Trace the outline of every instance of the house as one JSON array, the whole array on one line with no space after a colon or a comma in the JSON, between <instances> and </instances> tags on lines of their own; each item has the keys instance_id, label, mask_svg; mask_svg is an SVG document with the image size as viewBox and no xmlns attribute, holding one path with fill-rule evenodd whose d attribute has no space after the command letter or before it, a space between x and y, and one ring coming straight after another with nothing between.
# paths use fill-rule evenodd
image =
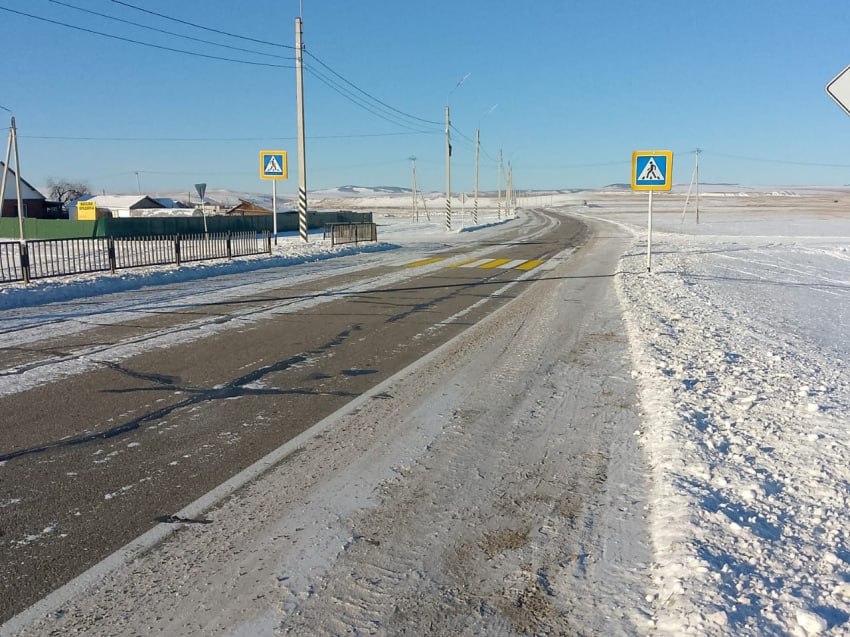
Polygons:
<instances>
[{"instance_id":1,"label":"house","mask_svg":"<svg viewBox=\"0 0 850 637\"><path fill-rule=\"evenodd\" d=\"M148 196L136 195L100 195L89 198L89 201L94 201L99 214L103 211L108 216L115 218L127 218L133 216L130 211L140 209L151 209L164 207L160 202Z\"/></svg>"},{"instance_id":2,"label":"house","mask_svg":"<svg viewBox=\"0 0 850 637\"><path fill-rule=\"evenodd\" d=\"M21 191L24 217L33 218L61 218L61 205L57 202L48 202L46 198L30 184L25 179L21 178ZM2 205L2 217L18 217L17 202L16 172L9 166L7 177L6 188ZM0 179L1 181L5 164L0 160Z\"/></svg>"},{"instance_id":3,"label":"house","mask_svg":"<svg viewBox=\"0 0 850 637\"><path fill-rule=\"evenodd\" d=\"M251 201L240 199L240 203L236 206L224 212L224 214L228 216L245 216L268 215L272 215L272 210Z\"/></svg>"}]
</instances>

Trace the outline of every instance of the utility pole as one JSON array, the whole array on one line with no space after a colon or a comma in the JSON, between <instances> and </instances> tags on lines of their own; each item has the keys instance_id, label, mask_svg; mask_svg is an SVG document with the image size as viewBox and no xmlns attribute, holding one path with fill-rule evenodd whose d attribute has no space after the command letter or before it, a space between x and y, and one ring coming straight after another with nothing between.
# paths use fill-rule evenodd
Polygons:
<instances>
[{"instance_id":1,"label":"utility pole","mask_svg":"<svg viewBox=\"0 0 850 637\"><path fill-rule=\"evenodd\" d=\"M0 214L2 214L2 209L5 202L5 195L11 152L13 144L13 132L12 134L13 127L10 127L6 153L3 168L2 180L0 180ZM12 117L12 126L14 126L14 117Z\"/></svg>"},{"instance_id":2,"label":"utility pole","mask_svg":"<svg viewBox=\"0 0 850 637\"><path fill-rule=\"evenodd\" d=\"M694 150L695 158L695 165L694 170L687 194L682 216L681 222L684 223L684 221L688 205L690 201L692 189L696 186L696 198L695 203L696 219L696 223L699 224L699 156L702 150L698 148Z\"/></svg>"},{"instance_id":3,"label":"utility pole","mask_svg":"<svg viewBox=\"0 0 850 637\"><path fill-rule=\"evenodd\" d=\"M139 171L135 171L135 173L137 180L137 192L140 196L141 194Z\"/></svg>"},{"instance_id":4,"label":"utility pole","mask_svg":"<svg viewBox=\"0 0 850 637\"><path fill-rule=\"evenodd\" d=\"M513 216L513 201L512 178L512 170L510 161L508 161L507 168L506 191L506 217L510 217Z\"/></svg>"},{"instance_id":5,"label":"utility pole","mask_svg":"<svg viewBox=\"0 0 850 637\"><path fill-rule=\"evenodd\" d=\"M499 151L498 174L498 179L497 202L497 219L500 220L501 218L501 200L502 192L501 194L502 180L502 170L503 154L501 146Z\"/></svg>"},{"instance_id":6,"label":"utility pole","mask_svg":"<svg viewBox=\"0 0 850 637\"><path fill-rule=\"evenodd\" d=\"M413 213L414 221L418 222L417 186L416 173L416 157L414 156L408 157L412 163L412 193Z\"/></svg>"},{"instance_id":7,"label":"utility pole","mask_svg":"<svg viewBox=\"0 0 850 637\"><path fill-rule=\"evenodd\" d=\"M300 17L295 19L296 42L296 83L298 140L299 150L299 180L298 203L299 235L304 242L308 242L307 204L306 154L304 111L303 80L303 55L302 32L302 21Z\"/></svg>"},{"instance_id":8,"label":"utility pole","mask_svg":"<svg viewBox=\"0 0 850 637\"><path fill-rule=\"evenodd\" d=\"M450 135L450 129L451 125L450 118L450 109L448 104L445 109L446 157L445 182L446 182L446 201L445 224L447 232L452 230L451 190L451 159L452 149Z\"/></svg>"},{"instance_id":9,"label":"utility pole","mask_svg":"<svg viewBox=\"0 0 850 637\"><path fill-rule=\"evenodd\" d=\"M695 152L695 174L696 196L696 223L699 224L699 156L702 151L700 148L697 148Z\"/></svg>"},{"instance_id":10,"label":"utility pole","mask_svg":"<svg viewBox=\"0 0 850 637\"><path fill-rule=\"evenodd\" d=\"M5 193L11 154L12 150L14 150L16 166L15 171L16 193L17 213L19 224L19 238L21 242L25 242L24 224L23 220L24 214L22 193L21 186L21 176L20 159L18 149L16 126L15 117L11 115L10 122L9 135L3 173L2 181L0 181L0 209L2 209L5 199Z\"/></svg>"},{"instance_id":11,"label":"utility pole","mask_svg":"<svg viewBox=\"0 0 850 637\"><path fill-rule=\"evenodd\" d=\"M472 225L478 225L478 212L479 190L479 163L480 141L480 128L476 130L475 156L474 179L474 197L472 219Z\"/></svg>"}]
</instances>

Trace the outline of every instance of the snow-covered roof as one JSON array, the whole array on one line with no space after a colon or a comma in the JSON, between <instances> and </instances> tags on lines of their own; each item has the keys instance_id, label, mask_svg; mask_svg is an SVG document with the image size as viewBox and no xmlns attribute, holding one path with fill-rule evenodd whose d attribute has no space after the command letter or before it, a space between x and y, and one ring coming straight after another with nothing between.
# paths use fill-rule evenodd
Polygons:
<instances>
[{"instance_id":1,"label":"snow-covered roof","mask_svg":"<svg viewBox=\"0 0 850 637\"><path fill-rule=\"evenodd\" d=\"M22 200L46 200L46 197L43 195L30 184L25 179L21 178L22 192ZM4 195L4 200L17 200L17 190L16 186L15 173L14 169L10 166L8 172L6 188ZM0 160L0 180L2 180L2 174L5 164Z\"/></svg>"},{"instance_id":2,"label":"snow-covered roof","mask_svg":"<svg viewBox=\"0 0 850 637\"><path fill-rule=\"evenodd\" d=\"M90 200L95 202L97 208L113 209L129 209L141 203L144 203L143 208L154 208L159 206L159 202L149 197L140 195L100 195L91 198Z\"/></svg>"}]
</instances>

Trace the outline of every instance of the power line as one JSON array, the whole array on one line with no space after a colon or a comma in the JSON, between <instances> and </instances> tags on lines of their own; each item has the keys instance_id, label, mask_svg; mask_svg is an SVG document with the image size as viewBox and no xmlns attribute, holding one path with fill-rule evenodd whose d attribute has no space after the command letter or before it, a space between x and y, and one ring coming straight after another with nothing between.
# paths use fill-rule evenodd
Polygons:
<instances>
[{"instance_id":1,"label":"power line","mask_svg":"<svg viewBox=\"0 0 850 637\"><path fill-rule=\"evenodd\" d=\"M702 150L703 153L713 156L763 163L771 163L787 165L818 167L843 168L850 168L849 164L807 162L777 159L752 157L729 154L720 153Z\"/></svg>"},{"instance_id":2,"label":"power line","mask_svg":"<svg viewBox=\"0 0 850 637\"><path fill-rule=\"evenodd\" d=\"M453 130L463 139L474 146L475 145L475 141L461 131L452 123L450 128ZM479 147L481 152L490 162L495 163L499 161L494 158L487 152L485 148Z\"/></svg>"},{"instance_id":3,"label":"power line","mask_svg":"<svg viewBox=\"0 0 850 637\"><path fill-rule=\"evenodd\" d=\"M159 13L119 0L111 0L115 3L126 7L171 21L207 31L252 42L288 49L295 49L295 47L290 45L285 45L244 36L229 32L208 27L166 15Z\"/></svg>"},{"instance_id":4,"label":"power line","mask_svg":"<svg viewBox=\"0 0 850 637\"><path fill-rule=\"evenodd\" d=\"M320 81L346 99L370 113L385 121L418 133L431 133L437 131L424 131L420 129L413 128L413 124L401 120L398 116L378 110L376 107L364 101L363 99L356 96L333 80L314 68L309 66L305 68Z\"/></svg>"},{"instance_id":5,"label":"power line","mask_svg":"<svg viewBox=\"0 0 850 637\"><path fill-rule=\"evenodd\" d=\"M410 114L400 110L384 102L367 92L350 81L334 70L317 57L310 52L305 50L305 53L334 75L353 88L377 103L394 112L417 121L438 126L442 126L442 122L424 119Z\"/></svg>"},{"instance_id":6,"label":"power line","mask_svg":"<svg viewBox=\"0 0 850 637\"><path fill-rule=\"evenodd\" d=\"M132 137L65 136L21 135L21 139L61 141L93 141L126 142L257 142L280 141L291 141L298 138L294 137L265 136L261 137ZM328 135L314 135L309 138L312 140L321 140L403 136L423 134L434 134L429 131L412 131L410 132L394 132Z\"/></svg>"},{"instance_id":7,"label":"power line","mask_svg":"<svg viewBox=\"0 0 850 637\"><path fill-rule=\"evenodd\" d=\"M198 57L243 64L257 66L280 68L294 68L294 65L284 65L269 63L255 62L205 54L179 49L149 43L93 30L38 16L0 6L0 10L60 26L108 38L157 49Z\"/></svg>"},{"instance_id":8,"label":"power line","mask_svg":"<svg viewBox=\"0 0 850 637\"><path fill-rule=\"evenodd\" d=\"M120 18L103 13L87 9L57 0L48 0L52 3L85 13L102 17L107 19L164 34L210 45L233 50L280 59L289 60L294 60L295 58L291 56L287 57L278 55L229 45L194 37L163 29Z\"/></svg>"}]
</instances>

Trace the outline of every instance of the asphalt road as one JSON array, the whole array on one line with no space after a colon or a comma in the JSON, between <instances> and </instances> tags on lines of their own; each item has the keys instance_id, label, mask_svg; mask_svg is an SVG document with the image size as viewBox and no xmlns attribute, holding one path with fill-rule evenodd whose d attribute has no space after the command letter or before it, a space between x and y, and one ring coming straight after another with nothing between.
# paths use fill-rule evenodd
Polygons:
<instances>
[{"instance_id":1,"label":"asphalt road","mask_svg":"<svg viewBox=\"0 0 850 637\"><path fill-rule=\"evenodd\" d=\"M162 331L203 330L205 324L217 327L207 336L111 361L106 357L88 370L0 397L0 621L5 621L156 524L167 524L175 512L369 389L443 343L546 276L546 268L525 271L513 268L448 267L463 261L457 252L435 265L415 267L401 285L381 286L368 284L389 268L370 268L321 281L279 288L266 293L210 305L190 305L141 320L113 323L61 339L49 338L21 348L0 348L3 370L52 366L94 346L108 353L110 347ZM513 261L545 260L585 239L585 228L577 221L534 211L530 221L546 218L552 229L530 241L509 235L492 246L492 257ZM294 312L286 308L293 300L320 297L322 301ZM506 294L493 294L518 277L525 279ZM249 322L239 320L247 311L263 318Z\"/></svg>"}]
</instances>

